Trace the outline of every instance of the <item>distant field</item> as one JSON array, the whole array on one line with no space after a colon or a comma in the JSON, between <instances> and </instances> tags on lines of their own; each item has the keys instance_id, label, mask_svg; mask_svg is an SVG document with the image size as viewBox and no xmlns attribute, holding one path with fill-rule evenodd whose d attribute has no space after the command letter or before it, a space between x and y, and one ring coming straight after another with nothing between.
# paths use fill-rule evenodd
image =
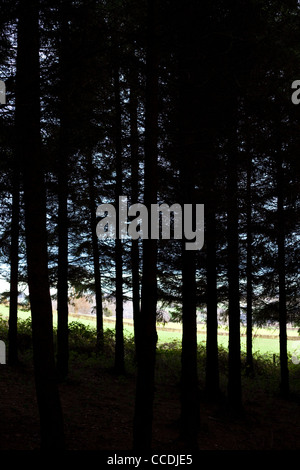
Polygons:
<instances>
[{"instance_id":1,"label":"distant field","mask_svg":"<svg viewBox=\"0 0 300 470\"><path fill-rule=\"evenodd\" d=\"M253 351L262 354L270 353L275 354L279 354L279 341L278 330L271 328L253 328ZM157 324L159 343L168 343L176 340L181 341L181 325L177 323L171 324L169 323L164 326L161 324ZM70 321L78 321L92 327L95 327L95 319L91 316L76 316L70 315ZM220 327L220 333L218 337L218 344L226 349L228 346L228 330ZM295 347L295 341L300 339L296 329L295 329L287 333L292 339L288 339L288 351L291 352ZM205 344L206 334L205 329L205 325L198 325L198 342ZM133 334L133 328L131 320L124 319L124 328L125 334ZM112 329L114 328L114 319L104 317L104 327ZM8 306L0 305L0 315L7 319L9 311ZM25 319L30 317L30 312L25 312L19 311L19 319ZM246 337L241 337L241 346L242 350L246 351ZM54 325L56 325L56 312L54 312L53 317ZM245 333L245 330L242 326L241 333ZM263 336L271 336L267 338Z\"/></svg>"}]
</instances>

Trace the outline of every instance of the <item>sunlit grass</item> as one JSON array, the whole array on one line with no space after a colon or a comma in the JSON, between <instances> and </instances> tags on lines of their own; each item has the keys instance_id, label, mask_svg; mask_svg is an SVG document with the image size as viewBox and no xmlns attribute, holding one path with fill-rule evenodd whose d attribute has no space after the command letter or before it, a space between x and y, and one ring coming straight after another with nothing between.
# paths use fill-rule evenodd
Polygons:
<instances>
[{"instance_id":1,"label":"sunlit grass","mask_svg":"<svg viewBox=\"0 0 300 470\"><path fill-rule=\"evenodd\" d=\"M268 354L279 354L279 336L278 331L274 327L270 328L253 328L253 353ZM171 343L174 341L181 341L182 333L180 323L170 324L157 324L158 340L158 344ZM77 321L92 328L96 327L96 319L92 317L77 316L70 314L70 322ZM218 337L218 345L224 349L228 349L228 330L224 325L219 328L220 333ZM204 346L206 341L206 336L205 325L202 324L198 326L198 340L199 344ZM133 326L131 321L126 319L124 322L124 334L129 337L133 335ZM114 329L114 320L104 317L104 329ZM0 315L4 318L8 318L9 312L9 307L2 304L0 307ZM30 318L30 312L25 312L20 310L17 317L21 320ZM288 352L292 352L295 345L295 340L287 340ZM241 336L241 350L246 352L246 336ZM53 321L55 327L57 324L57 315L55 311L53 313ZM263 335L275 336L275 338L264 338ZM241 333L246 333L246 329L241 326ZM292 336L297 336L296 330Z\"/></svg>"}]
</instances>

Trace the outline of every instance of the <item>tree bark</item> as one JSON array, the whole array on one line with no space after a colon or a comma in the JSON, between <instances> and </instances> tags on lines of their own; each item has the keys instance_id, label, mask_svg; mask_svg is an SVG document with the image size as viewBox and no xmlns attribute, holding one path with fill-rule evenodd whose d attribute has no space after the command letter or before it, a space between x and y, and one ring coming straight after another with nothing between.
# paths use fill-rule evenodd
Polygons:
<instances>
[{"instance_id":1,"label":"tree bark","mask_svg":"<svg viewBox=\"0 0 300 470\"><path fill-rule=\"evenodd\" d=\"M119 72L118 67L114 67L114 86L115 108L115 139L116 161L116 191L115 195L116 203L116 230L117 234L115 242L115 257L116 279L116 332L115 355L115 370L119 373L124 373L125 369L124 342L123 319L123 260L121 235L119 231L119 198L122 194L122 145L121 122L121 112L120 93Z\"/></svg>"},{"instance_id":2,"label":"tree bark","mask_svg":"<svg viewBox=\"0 0 300 470\"><path fill-rule=\"evenodd\" d=\"M138 116L137 109L138 105L137 96L137 88L138 84L136 68L132 66L129 74L130 84L130 100L129 104L130 108L130 136L131 158L131 194L133 203L137 203L139 196L139 150L138 127ZM131 245L131 258L132 280L132 300L133 308L134 330L136 357L139 353L139 345L142 340L140 324L140 291L139 268L139 240L132 240Z\"/></svg>"},{"instance_id":3,"label":"tree bark","mask_svg":"<svg viewBox=\"0 0 300 470\"><path fill-rule=\"evenodd\" d=\"M141 329L143 333L143 340L138 359L134 421L134 448L143 451L151 450L155 372L156 348L157 341L156 320L157 290L157 241L153 239L143 239L143 259L141 305ZM146 85L145 147L144 202L150 213L151 204L157 203L157 155L158 133L158 53L157 30L157 0L148 0L147 5L148 22L147 29Z\"/></svg>"},{"instance_id":4,"label":"tree bark","mask_svg":"<svg viewBox=\"0 0 300 470\"><path fill-rule=\"evenodd\" d=\"M68 42L68 2L63 2L60 7L61 19L61 38L60 61L60 78L61 82L60 95L60 141L58 167L58 270L57 293L57 317L58 321L57 330L57 370L59 380L63 380L68 376L69 362L69 343L68 338L69 334L68 323L69 308L68 283L68 209L67 205L68 201L68 164L70 148L69 143L69 102L69 91L70 83L68 61L69 49Z\"/></svg>"},{"instance_id":5,"label":"tree bark","mask_svg":"<svg viewBox=\"0 0 300 470\"><path fill-rule=\"evenodd\" d=\"M208 200L205 207L206 219L206 255L207 299L206 303L207 307L207 331L206 354L206 390L207 396L213 399L217 399L220 393L219 384L218 344L217 289L217 267L216 252L217 248L216 243L216 218L213 181L209 177L210 185L207 189ZM212 167L209 171L213 171Z\"/></svg>"},{"instance_id":6,"label":"tree bark","mask_svg":"<svg viewBox=\"0 0 300 470\"><path fill-rule=\"evenodd\" d=\"M279 290L279 324L280 346L280 368L281 372L280 387L280 392L283 397L287 397L289 394L289 375L287 349L287 326L286 291L285 253L285 227L284 204L284 170L281 149L279 149L276 156L277 170L277 232L278 260Z\"/></svg>"},{"instance_id":7,"label":"tree bark","mask_svg":"<svg viewBox=\"0 0 300 470\"><path fill-rule=\"evenodd\" d=\"M180 186L182 197L182 207L186 204L195 204L195 187L198 176L198 170L201 165L201 148L199 148L199 103L200 93L198 81L198 53L195 38L196 30L194 21L196 13L193 9L193 5L188 2L179 9L178 26L180 30L179 67L179 155L180 177ZM197 358L196 271L196 263L198 252L186 250L186 240L183 236L182 249L182 329L181 384L181 393L180 438L192 449L198 449L198 434L200 419Z\"/></svg>"},{"instance_id":8,"label":"tree bark","mask_svg":"<svg viewBox=\"0 0 300 470\"><path fill-rule=\"evenodd\" d=\"M94 168L92 159L92 155L89 155L87 164L89 189L89 199L90 213L91 233L92 241L93 261L94 269L95 289L96 311L96 319L97 341L96 349L100 352L103 351L103 343L104 339L103 332L103 315L102 292L101 276L100 261L100 257L98 239L96 232L97 221L96 214L96 205L95 201L96 199L94 183Z\"/></svg>"},{"instance_id":9,"label":"tree bark","mask_svg":"<svg viewBox=\"0 0 300 470\"><path fill-rule=\"evenodd\" d=\"M253 300L252 302L253 291L252 284L253 280L252 245L252 190L251 186L252 174L252 162L251 155L248 155L247 170L247 192L246 196L247 198L246 207L247 215L246 213L247 223L247 265L246 269L247 285L247 294L246 292L247 300L247 324L246 341L247 347L246 370L248 375L253 374L253 360L252 321L252 308Z\"/></svg>"},{"instance_id":10,"label":"tree bark","mask_svg":"<svg viewBox=\"0 0 300 470\"><path fill-rule=\"evenodd\" d=\"M197 449L198 445L197 441L200 419L199 392L198 387L197 356L197 328L196 305L196 264L195 253L192 251L187 251L183 244L182 259L182 330L183 328L182 341L181 370L181 404L180 431L181 437L191 449Z\"/></svg>"},{"instance_id":11,"label":"tree bark","mask_svg":"<svg viewBox=\"0 0 300 470\"><path fill-rule=\"evenodd\" d=\"M40 415L41 449L54 450L64 449L64 440L63 419L57 383L54 354L52 309L48 277L48 265L46 215L46 202L44 180L44 172L41 148L40 127L40 93L39 82L40 78L39 61L39 2L35 0L26 1L20 0L18 7L19 20L18 30L17 76L16 93L16 125L24 192L25 210L25 228L28 280L31 310L34 370L38 406Z\"/></svg>"},{"instance_id":12,"label":"tree bark","mask_svg":"<svg viewBox=\"0 0 300 470\"><path fill-rule=\"evenodd\" d=\"M240 347L240 303L239 280L239 246L238 223L238 169L237 165L238 151L238 146L236 134L237 130L234 127L231 142L229 146L227 177L227 198L228 202L227 211L228 266L228 302L229 324L229 357L228 396L229 404L233 412L240 412L242 408L241 368ZM237 119L233 119L233 123L237 123Z\"/></svg>"},{"instance_id":13,"label":"tree bark","mask_svg":"<svg viewBox=\"0 0 300 470\"><path fill-rule=\"evenodd\" d=\"M11 229L10 265L11 269L10 276L10 294L9 317L8 344L8 364L15 365L18 361L18 331L17 327L18 319L18 282L19 248L19 238L20 198L20 169L19 167L20 149L16 147L14 159L12 179L12 206Z\"/></svg>"}]
</instances>

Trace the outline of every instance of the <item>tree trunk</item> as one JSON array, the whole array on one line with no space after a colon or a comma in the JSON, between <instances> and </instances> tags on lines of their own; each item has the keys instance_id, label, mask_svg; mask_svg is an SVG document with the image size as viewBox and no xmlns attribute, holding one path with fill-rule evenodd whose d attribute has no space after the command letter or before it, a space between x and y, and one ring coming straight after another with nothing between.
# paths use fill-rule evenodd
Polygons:
<instances>
[{"instance_id":1,"label":"tree trunk","mask_svg":"<svg viewBox=\"0 0 300 470\"><path fill-rule=\"evenodd\" d=\"M68 315L69 311L68 302L68 223L67 200L68 185L67 181L66 154L61 153L59 175L59 197L58 220L58 271L57 294L57 318L58 322L57 327L57 371L59 380L63 380L68 376L69 348L68 338L69 334L68 327ZM65 144L61 144L64 149Z\"/></svg>"},{"instance_id":2,"label":"tree trunk","mask_svg":"<svg viewBox=\"0 0 300 470\"><path fill-rule=\"evenodd\" d=\"M116 161L116 191L115 195L116 203L116 232L117 234L115 242L115 256L116 278L116 327L115 360L115 370L119 373L124 373L125 369L124 354L124 342L123 319L123 263L121 234L119 231L119 198L122 194L122 146L121 123L120 85L119 80L119 71L116 66L114 69L114 86L115 108L115 139Z\"/></svg>"},{"instance_id":3,"label":"tree trunk","mask_svg":"<svg viewBox=\"0 0 300 470\"><path fill-rule=\"evenodd\" d=\"M247 328L246 339L247 347L246 370L248 375L253 374L253 359L252 336L252 297L253 293L252 284L252 273L253 269L252 262L252 190L251 186L252 168L252 161L250 153L248 156L247 169L247 200L246 204L247 208L246 210L247 212L246 216L247 220L247 265L246 269L247 285Z\"/></svg>"},{"instance_id":4,"label":"tree trunk","mask_svg":"<svg viewBox=\"0 0 300 470\"><path fill-rule=\"evenodd\" d=\"M133 65L130 70L130 100L129 104L130 108L130 136L131 158L131 190L132 202L133 204L138 202L139 194L139 150L138 127L138 120L137 109L138 105L137 96L137 88L138 84L136 68ZM134 330L136 357L139 355L139 345L142 340L140 325L140 292L139 269L139 240L131 240L131 258L132 280L132 300L133 308Z\"/></svg>"},{"instance_id":5,"label":"tree trunk","mask_svg":"<svg viewBox=\"0 0 300 470\"><path fill-rule=\"evenodd\" d=\"M88 172L89 192L90 219L91 227L92 246L94 271L95 287L96 311L96 319L97 341L96 349L100 352L103 351L103 343L104 339L103 332L103 315L102 292L101 278L100 261L99 247L98 242L98 238L96 232L97 219L96 216L96 205L95 201L96 199L94 183L94 168L92 159L92 155L89 155L88 160L87 168Z\"/></svg>"},{"instance_id":6,"label":"tree trunk","mask_svg":"<svg viewBox=\"0 0 300 470\"><path fill-rule=\"evenodd\" d=\"M187 251L183 244L182 259L182 327L183 331L182 340L181 373L181 417L180 422L181 428L180 430L181 436L189 447L196 450L198 446L197 441L200 419L199 397L197 367L197 333L196 300L196 270L195 253L192 251Z\"/></svg>"},{"instance_id":7,"label":"tree trunk","mask_svg":"<svg viewBox=\"0 0 300 470\"><path fill-rule=\"evenodd\" d=\"M206 219L206 253L207 299L207 331L206 354L206 390L207 396L213 399L218 398L220 392L219 387L219 375L218 352L218 334L217 301L217 267L216 252L217 248L216 243L216 219L213 183L209 177L210 185L207 189L208 201L205 207ZM212 167L209 171L213 171Z\"/></svg>"},{"instance_id":8,"label":"tree trunk","mask_svg":"<svg viewBox=\"0 0 300 470\"><path fill-rule=\"evenodd\" d=\"M186 204L195 204L195 187L198 176L197 170L201 164L201 148L199 148L199 100L200 96L198 78L198 52L195 46L195 35L197 31L194 20L196 12L193 11L193 6L188 3L179 8L178 26L180 29L179 74L179 148L180 186L182 197L182 207ZM197 360L197 327L196 304L196 260L199 252L187 250L185 237L183 237L182 250L182 344L181 367L181 401L180 434L186 445L193 449L197 448L198 434L200 419Z\"/></svg>"},{"instance_id":9,"label":"tree trunk","mask_svg":"<svg viewBox=\"0 0 300 470\"><path fill-rule=\"evenodd\" d=\"M240 412L242 407L241 370L240 345L240 304L239 281L239 251L238 218L238 172L237 163L238 147L236 134L237 130L236 127L233 131L232 141L229 147L227 178L227 198L228 202L227 211L228 264L228 290L229 332L229 365L228 388L228 396L229 404L233 412ZM232 121L237 123L237 118Z\"/></svg>"},{"instance_id":10,"label":"tree trunk","mask_svg":"<svg viewBox=\"0 0 300 470\"><path fill-rule=\"evenodd\" d=\"M19 220L20 210L19 206L20 202L20 169L18 164L20 156L20 148L16 148L16 153L14 157L13 173L12 178L12 206L11 229L10 268L11 266L10 281L10 294L9 317L8 344L8 364L15 365L18 361L18 334L17 330L18 314L18 275L19 253Z\"/></svg>"},{"instance_id":11,"label":"tree trunk","mask_svg":"<svg viewBox=\"0 0 300 470\"><path fill-rule=\"evenodd\" d=\"M280 367L281 373L280 390L282 397L287 397L289 394L289 375L287 349L287 327L286 290L285 257L285 228L284 205L284 171L281 150L278 150L276 157L277 167L277 213L278 221L277 219L278 228L277 226L278 233L277 237L278 253L279 294L279 317L280 351Z\"/></svg>"},{"instance_id":12,"label":"tree trunk","mask_svg":"<svg viewBox=\"0 0 300 470\"><path fill-rule=\"evenodd\" d=\"M41 430L41 449L56 450L64 448L64 441L63 420L55 368L53 336L52 309L48 277L48 265L46 215L46 204L44 180L44 172L41 148L40 129L40 95L39 82L40 78L39 61L39 2L35 0L26 1L22 0L19 4L17 71L16 98L16 124L18 145L21 153L20 159L23 182L25 207L25 228L29 292L31 309L34 371Z\"/></svg>"},{"instance_id":13,"label":"tree trunk","mask_svg":"<svg viewBox=\"0 0 300 470\"><path fill-rule=\"evenodd\" d=\"M147 451L151 450L155 372L156 348L157 341L156 320L157 290L157 240L143 239L143 261L141 303L141 329L143 333L143 339L138 360L135 407L134 420L134 448L140 451ZM144 202L150 214L151 204L157 204L157 155L158 133L158 54L157 31L157 0L148 0L147 7L148 20L147 33L146 84L145 148L145 174Z\"/></svg>"},{"instance_id":14,"label":"tree trunk","mask_svg":"<svg viewBox=\"0 0 300 470\"><path fill-rule=\"evenodd\" d=\"M60 92L60 142L58 166L58 270L57 293L57 317L58 321L57 330L57 370L59 380L63 380L68 376L69 349L68 338L69 334L68 325L69 304L68 291L68 209L67 205L68 199L68 162L70 149L69 148L69 98L68 100L70 83L68 65L68 57L69 53L68 48L68 3L63 2L61 6L61 39L60 62L61 85Z\"/></svg>"}]
</instances>

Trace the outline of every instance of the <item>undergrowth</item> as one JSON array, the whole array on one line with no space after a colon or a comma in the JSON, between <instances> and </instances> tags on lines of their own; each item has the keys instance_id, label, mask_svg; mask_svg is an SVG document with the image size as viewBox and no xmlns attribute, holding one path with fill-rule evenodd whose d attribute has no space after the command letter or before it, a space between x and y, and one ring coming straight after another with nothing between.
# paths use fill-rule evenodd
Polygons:
<instances>
[{"instance_id":1,"label":"undergrowth","mask_svg":"<svg viewBox=\"0 0 300 470\"><path fill-rule=\"evenodd\" d=\"M114 361L115 339L115 333L113 329L104 329L104 336L103 349L101 353L97 352L97 334L96 329L77 321L72 321L69 325L69 342L70 360L74 359L82 361L94 361L102 367L111 367ZM264 354L254 353L253 358L253 373L249 377L246 372L246 353L241 353L242 378L244 382L244 387L250 394L254 387L271 393L276 392L280 378L280 366L278 358L274 358L274 354ZM181 341L176 340L166 343L158 344L156 359L156 383L179 383L181 370ZM31 337L32 331L31 318L24 320L18 319L18 347L21 360L26 361L32 358L32 348ZM124 336L124 345L126 370L133 374L136 370L136 360L134 336L129 334ZM226 394L228 374L228 351L220 345L218 358L219 364L220 386ZM289 356L289 365L291 392L300 396L300 364L294 364ZM205 384L206 353L204 344L198 344L198 365L200 386ZM0 317L0 339L8 344L8 321ZM54 344L56 349L56 341L57 331L54 327Z\"/></svg>"}]
</instances>

